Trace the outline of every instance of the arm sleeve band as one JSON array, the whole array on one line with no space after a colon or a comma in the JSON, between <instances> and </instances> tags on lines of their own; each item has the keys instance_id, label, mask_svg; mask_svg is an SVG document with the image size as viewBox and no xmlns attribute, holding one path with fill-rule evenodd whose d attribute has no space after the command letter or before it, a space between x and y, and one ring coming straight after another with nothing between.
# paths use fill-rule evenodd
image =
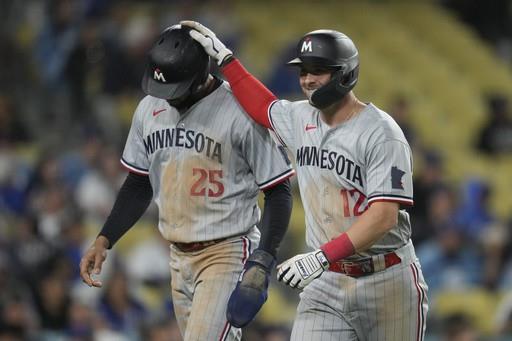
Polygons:
<instances>
[{"instance_id":1,"label":"arm sleeve band","mask_svg":"<svg viewBox=\"0 0 512 341\"><path fill-rule=\"evenodd\" d=\"M234 94L238 101L247 113L259 124L267 128L271 129L271 126L269 118L269 110L272 103L277 100L276 96L269 90L257 79L246 70L243 66L236 58L232 58L221 70L228 81Z\"/></svg>"},{"instance_id":2,"label":"arm sleeve band","mask_svg":"<svg viewBox=\"0 0 512 341\"><path fill-rule=\"evenodd\" d=\"M264 191L265 198L264 211L260 227L261 233L261 239L258 249L261 249L271 254L275 257L280 244L287 230L292 209L292 198L290 188L290 182L288 178L282 182Z\"/></svg>"},{"instance_id":3,"label":"arm sleeve band","mask_svg":"<svg viewBox=\"0 0 512 341\"><path fill-rule=\"evenodd\" d=\"M325 254L330 263L338 261L354 254L355 252L355 248L352 242L346 233L342 233L340 236L322 245L320 248Z\"/></svg>"},{"instance_id":4,"label":"arm sleeve band","mask_svg":"<svg viewBox=\"0 0 512 341\"><path fill-rule=\"evenodd\" d=\"M151 185L149 180L149 176L136 174L130 172L125 181L120 189L112 210L99 234L107 238L109 242L109 248L111 248L140 218L144 213L151 202L153 194Z\"/></svg>"}]
</instances>

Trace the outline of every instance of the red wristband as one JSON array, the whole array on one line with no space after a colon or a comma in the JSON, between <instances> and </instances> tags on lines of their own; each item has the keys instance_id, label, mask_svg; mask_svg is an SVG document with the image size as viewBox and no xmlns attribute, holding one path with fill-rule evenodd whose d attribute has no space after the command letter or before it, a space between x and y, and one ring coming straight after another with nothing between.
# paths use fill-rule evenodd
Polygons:
<instances>
[{"instance_id":1,"label":"red wristband","mask_svg":"<svg viewBox=\"0 0 512 341\"><path fill-rule=\"evenodd\" d=\"M345 232L338 237L322 245L320 248L325 254L330 263L332 263L345 258L355 253L355 248L352 242Z\"/></svg>"}]
</instances>

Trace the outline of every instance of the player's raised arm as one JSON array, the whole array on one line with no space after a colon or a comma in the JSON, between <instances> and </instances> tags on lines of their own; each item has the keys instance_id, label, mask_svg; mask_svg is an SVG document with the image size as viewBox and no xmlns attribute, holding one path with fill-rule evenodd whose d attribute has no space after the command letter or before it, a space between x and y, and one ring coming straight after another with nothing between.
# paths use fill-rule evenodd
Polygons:
<instances>
[{"instance_id":1,"label":"player's raised arm","mask_svg":"<svg viewBox=\"0 0 512 341\"><path fill-rule=\"evenodd\" d=\"M259 124L267 128L272 129L268 115L271 104L277 100L276 96L269 90L257 79L249 73L237 59L233 57L233 53L221 42L211 30L199 23L194 21L182 21L181 24L193 28L190 32L191 37L200 43L208 54L217 62L230 85L235 96L246 112Z\"/></svg>"}]
</instances>

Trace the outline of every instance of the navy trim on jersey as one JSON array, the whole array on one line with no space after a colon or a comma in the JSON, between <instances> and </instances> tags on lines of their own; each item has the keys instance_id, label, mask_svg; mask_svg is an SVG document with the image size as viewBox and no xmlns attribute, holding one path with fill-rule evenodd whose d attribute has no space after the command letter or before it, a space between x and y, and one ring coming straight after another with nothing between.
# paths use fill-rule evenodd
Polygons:
<instances>
[{"instance_id":1,"label":"navy trim on jersey","mask_svg":"<svg viewBox=\"0 0 512 341\"><path fill-rule=\"evenodd\" d=\"M147 175L149 174L149 170L144 169L133 165L129 163L125 160L122 158L121 157L120 161L122 165L128 169L128 170L138 174Z\"/></svg>"},{"instance_id":2,"label":"navy trim on jersey","mask_svg":"<svg viewBox=\"0 0 512 341\"><path fill-rule=\"evenodd\" d=\"M285 147L287 147L286 143L283 140L276 129L272 119L271 113L271 109L274 104L277 103L278 100L274 100L269 106L267 110L268 119L270 123L271 127L280 143Z\"/></svg>"},{"instance_id":3,"label":"navy trim on jersey","mask_svg":"<svg viewBox=\"0 0 512 341\"><path fill-rule=\"evenodd\" d=\"M263 183L259 184L257 182L258 187L262 190L267 189L277 184L294 175L295 174L295 170L291 168L280 174L270 179Z\"/></svg>"}]
</instances>

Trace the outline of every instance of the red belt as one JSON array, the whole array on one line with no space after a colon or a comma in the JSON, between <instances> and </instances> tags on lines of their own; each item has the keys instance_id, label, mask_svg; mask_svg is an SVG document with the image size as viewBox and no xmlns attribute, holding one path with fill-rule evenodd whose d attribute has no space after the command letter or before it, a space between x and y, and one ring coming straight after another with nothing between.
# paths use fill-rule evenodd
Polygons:
<instances>
[{"instance_id":1,"label":"red belt","mask_svg":"<svg viewBox=\"0 0 512 341\"><path fill-rule=\"evenodd\" d=\"M391 252L384 255L384 259L385 265L384 269L376 270L375 269L373 258L366 258L361 260L353 261L344 261L344 260L333 263L330 265L329 270L335 272L342 273L352 277L360 277L375 273L375 272L386 269L394 265L401 263L401 259L399 257L395 252Z\"/></svg>"},{"instance_id":2,"label":"red belt","mask_svg":"<svg viewBox=\"0 0 512 341\"><path fill-rule=\"evenodd\" d=\"M193 252L200 251L204 249L209 246L216 244L227 239L228 238L220 238L222 239L210 240L211 241L195 242L187 243L177 242L173 243L173 245L183 252Z\"/></svg>"}]
</instances>

